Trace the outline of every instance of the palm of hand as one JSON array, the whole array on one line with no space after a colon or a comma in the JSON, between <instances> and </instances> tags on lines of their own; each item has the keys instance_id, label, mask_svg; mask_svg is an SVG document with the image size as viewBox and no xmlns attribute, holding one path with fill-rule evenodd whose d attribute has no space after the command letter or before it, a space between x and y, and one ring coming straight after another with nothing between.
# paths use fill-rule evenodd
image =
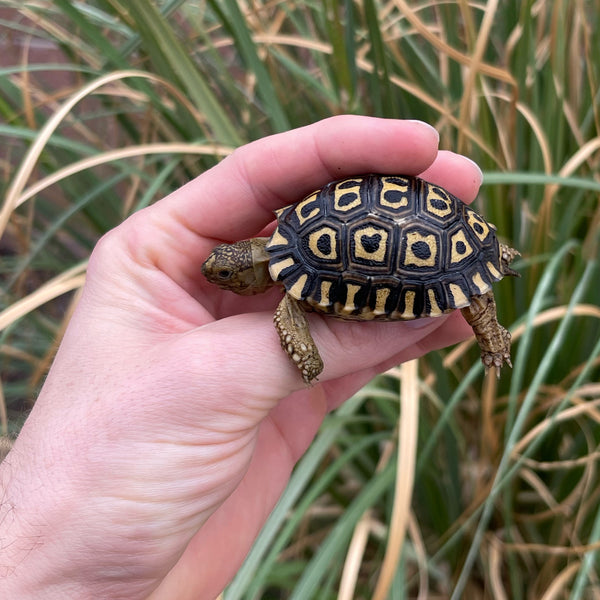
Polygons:
<instances>
[{"instance_id":1,"label":"palm of hand","mask_svg":"<svg viewBox=\"0 0 600 600\"><path fill-rule=\"evenodd\" d=\"M271 320L281 292L277 290L256 297L237 297L208 284L199 273L202 260L217 243L255 236L271 222L273 209L297 200L332 179L363 172L423 173L468 202L476 195L481 176L473 164L451 153L438 153L435 133L418 123L341 116L246 146L205 174L152 207L135 215L101 241L92 258L84 293L28 427L30 439L40 427L62 432L70 459L66 478L73 489L84 484L92 487L86 507L70 507L81 521L101 522L110 537L112 552L98 559L93 535L87 534L84 546L89 545L96 581L116 567L129 574L115 587L123 597L171 598L214 598L235 572L284 487L293 466L314 436L325 414L383 369L463 338L469 333L459 315L424 321L414 328L404 323L347 323L311 315L311 329L326 365L319 384L307 388L282 351ZM74 437L82 423L93 423L99 439ZM66 434L65 413L77 425ZM80 565L81 578L88 571Z\"/></svg>"}]
</instances>

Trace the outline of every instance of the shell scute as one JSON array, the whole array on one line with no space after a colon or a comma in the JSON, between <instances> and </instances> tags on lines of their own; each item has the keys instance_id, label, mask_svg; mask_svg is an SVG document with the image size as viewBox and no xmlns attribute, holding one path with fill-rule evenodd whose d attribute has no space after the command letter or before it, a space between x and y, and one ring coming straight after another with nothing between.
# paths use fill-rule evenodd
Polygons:
<instances>
[{"instance_id":1,"label":"shell scute","mask_svg":"<svg viewBox=\"0 0 600 600\"><path fill-rule=\"evenodd\" d=\"M410 275L418 274L422 276L441 272L444 251L441 233L434 228L413 225L404 228L400 236L400 250L398 258L398 272Z\"/></svg>"},{"instance_id":2,"label":"shell scute","mask_svg":"<svg viewBox=\"0 0 600 600\"><path fill-rule=\"evenodd\" d=\"M409 217L416 212L417 208L415 201L415 196L417 192L415 189L415 178L385 176L380 178L375 194L374 203L375 208L379 213L387 215L392 218L395 222L400 222Z\"/></svg>"}]
</instances>

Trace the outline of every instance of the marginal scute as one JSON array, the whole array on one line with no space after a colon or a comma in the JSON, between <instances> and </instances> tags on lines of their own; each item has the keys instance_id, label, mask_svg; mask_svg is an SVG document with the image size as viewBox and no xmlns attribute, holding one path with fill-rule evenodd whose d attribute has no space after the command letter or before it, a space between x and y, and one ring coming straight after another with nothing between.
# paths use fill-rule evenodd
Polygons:
<instances>
[{"instance_id":1,"label":"marginal scute","mask_svg":"<svg viewBox=\"0 0 600 600\"><path fill-rule=\"evenodd\" d=\"M304 298L304 289L308 278L308 274L301 274L296 280L287 290L290 295L295 298L300 300Z\"/></svg>"},{"instance_id":2,"label":"marginal scute","mask_svg":"<svg viewBox=\"0 0 600 600\"><path fill-rule=\"evenodd\" d=\"M444 313L440 306L436 297L435 291L433 288L427 290L428 308L427 315L434 317L439 316Z\"/></svg>"},{"instance_id":3,"label":"marginal scute","mask_svg":"<svg viewBox=\"0 0 600 600\"><path fill-rule=\"evenodd\" d=\"M483 280L482 275L479 271L472 276L472 283L476 286L477 290L480 295L484 294L491 289L491 286Z\"/></svg>"},{"instance_id":4,"label":"marginal scute","mask_svg":"<svg viewBox=\"0 0 600 600\"><path fill-rule=\"evenodd\" d=\"M501 279L502 279L502 275L496 267L491 261L487 261L486 266L489 272L493 278L497 281Z\"/></svg>"},{"instance_id":5,"label":"marginal scute","mask_svg":"<svg viewBox=\"0 0 600 600\"><path fill-rule=\"evenodd\" d=\"M357 307L355 303L355 298L357 294L361 289L359 285L348 283L346 286L347 289L346 294L346 299L344 307L341 310L341 314L351 314L357 310Z\"/></svg>"},{"instance_id":6,"label":"marginal scute","mask_svg":"<svg viewBox=\"0 0 600 600\"><path fill-rule=\"evenodd\" d=\"M449 291L451 296L452 308L461 308L469 304L469 300L464 290L459 284L455 283L451 283L448 285Z\"/></svg>"},{"instance_id":7,"label":"marginal scute","mask_svg":"<svg viewBox=\"0 0 600 600\"><path fill-rule=\"evenodd\" d=\"M284 270L294 266L297 264L292 257L286 257L278 261L271 261L269 265L269 272L273 280L278 280L281 274Z\"/></svg>"},{"instance_id":8,"label":"marginal scute","mask_svg":"<svg viewBox=\"0 0 600 600\"><path fill-rule=\"evenodd\" d=\"M413 290L406 290L403 295L403 309L401 315L401 319L408 320L416 318L418 316L415 311L415 306L416 292Z\"/></svg>"},{"instance_id":9,"label":"marginal scute","mask_svg":"<svg viewBox=\"0 0 600 600\"><path fill-rule=\"evenodd\" d=\"M376 290L376 298L375 305L373 309L374 316L385 315L386 313L386 303L389 297L391 292L390 288L384 287L386 288L380 288Z\"/></svg>"},{"instance_id":10,"label":"marginal scute","mask_svg":"<svg viewBox=\"0 0 600 600\"><path fill-rule=\"evenodd\" d=\"M321 282L320 293L320 297L318 302L316 306L320 307L322 310L326 311L330 307L332 303L330 299L330 293L332 282L324 280Z\"/></svg>"},{"instance_id":11,"label":"marginal scute","mask_svg":"<svg viewBox=\"0 0 600 600\"><path fill-rule=\"evenodd\" d=\"M266 246L267 249L273 248L277 246L286 246L289 244L289 240L283 236L280 230L277 228L269 240Z\"/></svg>"}]
</instances>

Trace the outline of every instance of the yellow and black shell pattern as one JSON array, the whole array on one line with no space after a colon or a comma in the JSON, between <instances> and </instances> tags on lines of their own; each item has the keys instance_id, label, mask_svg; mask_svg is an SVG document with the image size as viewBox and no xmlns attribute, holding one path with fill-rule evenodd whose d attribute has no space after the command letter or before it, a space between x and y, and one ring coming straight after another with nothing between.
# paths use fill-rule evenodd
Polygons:
<instances>
[{"instance_id":1,"label":"yellow and black shell pattern","mask_svg":"<svg viewBox=\"0 0 600 600\"><path fill-rule=\"evenodd\" d=\"M408 320L426 316L438 316L453 309L469 305L471 296L487 293L493 282L502 278L498 243L494 227L457 198L442 188L413 176L387 176L370 174L336 181L311 194L299 203L277 211L277 227L267 244L270 276L282 283L289 294L314 310L347 319Z\"/></svg>"}]
</instances>

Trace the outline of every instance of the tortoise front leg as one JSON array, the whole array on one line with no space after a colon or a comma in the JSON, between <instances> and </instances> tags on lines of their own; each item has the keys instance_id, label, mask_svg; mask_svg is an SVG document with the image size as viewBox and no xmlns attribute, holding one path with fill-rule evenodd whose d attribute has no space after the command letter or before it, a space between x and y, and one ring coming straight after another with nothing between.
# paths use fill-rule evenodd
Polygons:
<instances>
[{"instance_id":1,"label":"tortoise front leg","mask_svg":"<svg viewBox=\"0 0 600 600\"><path fill-rule=\"evenodd\" d=\"M500 369L505 362L512 367L510 357L511 335L497 320L495 299L491 290L482 295L472 297L470 305L461 309L462 314L473 329L481 351L481 359L486 369L495 366L499 377Z\"/></svg>"},{"instance_id":2,"label":"tortoise front leg","mask_svg":"<svg viewBox=\"0 0 600 600\"><path fill-rule=\"evenodd\" d=\"M274 317L274 324L280 338L281 346L300 371L305 382L309 384L323 371L323 363L309 330L309 325L304 310L295 299L286 293L277 308Z\"/></svg>"}]
</instances>

